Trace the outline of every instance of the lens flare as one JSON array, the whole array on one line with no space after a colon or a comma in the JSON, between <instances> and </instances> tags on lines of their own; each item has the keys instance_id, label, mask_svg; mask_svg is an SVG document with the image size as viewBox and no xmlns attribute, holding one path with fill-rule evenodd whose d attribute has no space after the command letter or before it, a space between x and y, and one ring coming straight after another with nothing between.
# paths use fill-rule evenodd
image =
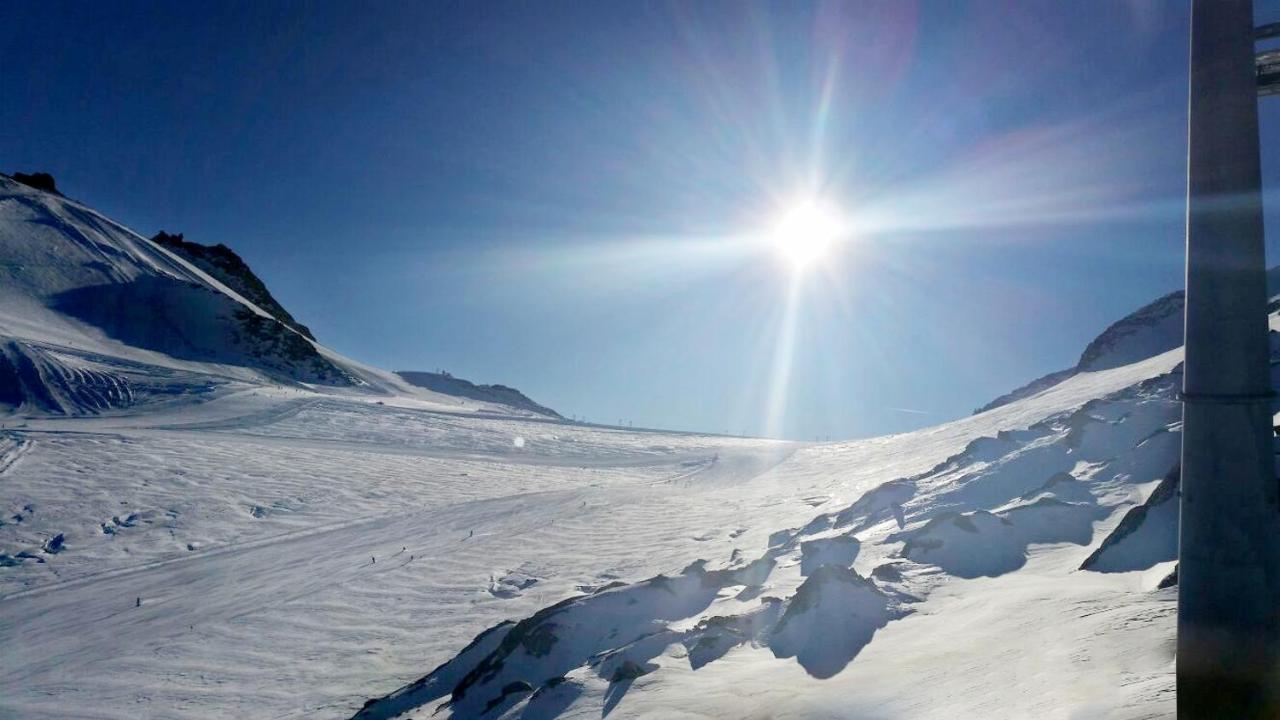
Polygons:
<instances>
[{"instance_id":1,"label":"lens flare","mask_svg":"<svg viewBox=\"0 0 1280 720\"><path fill-rule=\"evenodd\" d=\"M800 270L814 263L823 257L843 234L843 224L838 214L819 202L810 200L796 204L784 213L775 226L772 236L773 243L780 255L788 260L796 270Z\"/></svg>"}]
</instances>

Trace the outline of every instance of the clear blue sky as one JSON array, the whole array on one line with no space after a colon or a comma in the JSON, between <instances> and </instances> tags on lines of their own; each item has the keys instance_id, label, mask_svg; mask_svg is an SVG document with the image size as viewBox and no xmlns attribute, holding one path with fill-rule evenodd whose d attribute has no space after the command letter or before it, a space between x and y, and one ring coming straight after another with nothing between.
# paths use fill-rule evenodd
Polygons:
<instances>
[{"instance_id":1,"label":"clear blue sky","mask_svg":"<svg viewBox=\"0 0 1280 720\"><path fill-rule=\"evenodd\" d=\"M162 228L203 243L226 243L246 258L286 307L335 350L389 369L446 369L475 381L507 383L562 411L600 421L807 438L863 436L910 429L961 415L1035 376L1073 364L1086 343L1111 322L1182 282L1187 3L1150 0L798 3L699 2L7 3L0 7L0 170L50 170L65 191L148 235ZM770 227L787 198L815 191L867 226L803 277L790 334L783 329L792 274L752 240ZM1269 191L1280 177L1279 105L1263 104L1264 161ZM1259 20L1280 20L1280 10L1263 3Z\"/></svg>"}]
</instances>

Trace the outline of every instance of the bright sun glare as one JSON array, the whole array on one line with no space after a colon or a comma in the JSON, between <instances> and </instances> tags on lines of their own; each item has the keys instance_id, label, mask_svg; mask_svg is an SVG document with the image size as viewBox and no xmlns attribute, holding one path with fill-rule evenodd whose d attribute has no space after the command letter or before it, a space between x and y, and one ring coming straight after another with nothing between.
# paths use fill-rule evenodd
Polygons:
<instances>
[{"instance_id":1,"label":"bright sun glare","mask_svg":"<svg viewBox=\"0 0 1280 720\"><path fill-rule=\"evenodd\" d=\"M821 259L841 236L843 229L840 217L831 209L816 201L808 200L793 206L782 215L773 231L772 240L775 247L798 271Z\"/></svg>"}]
</instances>

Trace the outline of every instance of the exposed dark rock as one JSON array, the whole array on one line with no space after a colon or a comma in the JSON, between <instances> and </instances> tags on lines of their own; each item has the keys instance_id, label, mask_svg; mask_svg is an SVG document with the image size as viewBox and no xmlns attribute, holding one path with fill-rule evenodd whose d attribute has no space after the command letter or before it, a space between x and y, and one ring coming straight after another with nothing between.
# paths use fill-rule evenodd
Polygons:
<instances>
[{"instance_id":1,"label":"exposed dark rock","mask_svg":"<svg viewBox=\"0 0 1280 720\"><path fill-rule=\"evenodd\" d=\"M506 684L502 689L500 695L488 701L485 708L485 713L504 703L510 695L521 695L533 692L533 687L527 682L520 680Z\"/></svg>"},{"instance_id":2,"label":"exposed dark rock","mask_svg":"<svg viewBox=\"0 0 1280 720\"><path fill-rule=\"evenodd\" d=\"M294 319L288 311L273 297L264 284L238 255L224 244L209 246L185 240L183 234L172 234L162 231L150 239L155 243L179 255L288 326L311 340L315 339L310 330Z\"/></svg>"},{"instance_id":3,"label":"exposed dark rock","mask_svg":"<svg viewBox=\"0 0 1280 720\"><path fill-rule=\"evenodd\" d=\"M547 623L535 627L527 634L521 638L521 644L528 653L536 657L546 656L558 640L555 631L557 627L555 623Z\"/></svg>"},{"instance_id":4,"label":"exposed dark rock","mask_svg":"<svg viewBox=\"0 0 1280 720\"><path fill-rule=\"evenodd\" d=\"M54 177L48 173L39 172L27 174L28 173L15 172L11 177L15 181L36 189L61 195L56 186Z\"/></svg>"},{"instance_id":5,"label":"exposed dark rock","mask_svg":"<svg viewBox=\"0 0 1280 720\"><path fill-rule=\"evenodd\" d=\"M648 674L651 670L630 660L625 660L616 668L609 680L614 683L629 680L633 680Z\"/></svg>"},{"instance_id":6,"label":"exposed dark rock","mask_svg":"<svg viewBox=\"0 0 1280 720\"><path fill-rule=\"evenodd\" d=\"M310 342L286 328L282 321L262 316L242 307L235 310L233 317L239 322L232 330L233 341L242 346L254 360L270 365L283 359L287 365L275 369L286 371L291 367L303 369L303 377L326 384L335 385L346 385L351 383L350 377L320 354Z\"/></svg>"},{"instance_id":7,"label":"exposed dark rock","mask_svg":"<svg viewBox=\"0 0 1280 720\"><path fill-rule=\"evenodd\" d=\"M81 287L52 296L51 305L60 312L97 327L113 339L132 346L157 351L178 359L239 365L260 369L274 376L300 381L332 385L351 385L352 378L323 356L311 342L273 317L261 315L206 285L163 276L138 278L132 282Z\"/></svg>"},{"instance_id":8,"label":"exposed dark rock","mask_svg":"<svg viewBox=\"0 0 1280 720\"><path fill-rule=\"evenodd\" d=\"M871 572L871 576L878 580L889 582L899 582L903 579L902 568L904 564L896 562L888 562L875 567Z\"/></svg>"}]
</instances>

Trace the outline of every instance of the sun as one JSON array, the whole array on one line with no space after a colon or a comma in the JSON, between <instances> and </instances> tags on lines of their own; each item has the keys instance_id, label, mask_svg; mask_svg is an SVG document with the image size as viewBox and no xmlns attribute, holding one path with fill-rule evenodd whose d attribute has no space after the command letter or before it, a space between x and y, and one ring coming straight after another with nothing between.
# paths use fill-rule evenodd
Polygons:
<instances>
[{"instance_id":1,"label":"sun","mask_svg":"<svg viewBox=\"0 0 1280 720\"><path fill-rule=\"evenodd\" d=\"M839 214L828 206L816 200L805 200L792 206L782 214L775 226L771 237L775 249L797 270L802 270L823 258L844 233L844 224Z\"/></svg>"}]
</instances>

